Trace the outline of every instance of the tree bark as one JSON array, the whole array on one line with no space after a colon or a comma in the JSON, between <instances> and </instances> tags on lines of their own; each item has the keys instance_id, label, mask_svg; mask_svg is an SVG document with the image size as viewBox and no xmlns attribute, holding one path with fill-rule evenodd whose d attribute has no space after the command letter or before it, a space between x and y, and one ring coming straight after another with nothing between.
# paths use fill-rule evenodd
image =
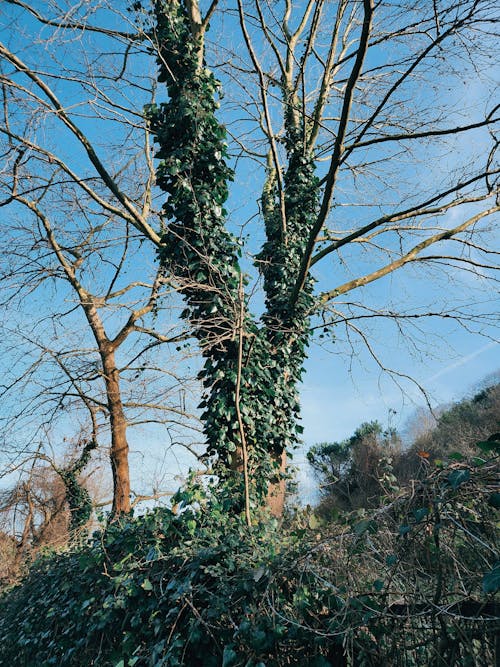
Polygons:
<instances>
[{"instance_id":1,"label":"tree bark","mask_svg":"<svg viewBox=\"0 0 500 667\"><path fill-rule=\"evenodd\" d=\"M279 456L276 456L276 461L279 467L280 478L276 481L271 481L269 485L267 501L267 504L272 515L278 518L282 517L284 509L286 493L286 479L284 476L286 471L287 461L287 455L286 450L283 450Z\"/></svg>"},{"instance_id":2,"label":"tree bark","mask_svg":"<svg viewBox=\"0 0 500 667\"><path fill-rule=\"evenodd\" d=\"M14 562L16 567L20 565L27 548L30 532L33 534L34 530L34 517L33 504L31 498L31 491L26 481L23 485L23 491L26 495L26 499L28 507L28 513L25 520L21 539L16 548L16 554Z\"/></svg>"},{"instance_id":3,"label":"tree bark","mask_svg":"<svg viewBox=\"0 0 500 667\"><path fill-rule=\"evenodd\" d=\"M100 349L103 366L111 429L111 447L110 456L113 478L114 491L113 496L112 515L117 516L129 513L131 509L130 498L130 475L128 458L129 448L126 435L127 425L120 393L119 371L116 365L114 350L107 345Z\"/></svg>"}]
</instances>

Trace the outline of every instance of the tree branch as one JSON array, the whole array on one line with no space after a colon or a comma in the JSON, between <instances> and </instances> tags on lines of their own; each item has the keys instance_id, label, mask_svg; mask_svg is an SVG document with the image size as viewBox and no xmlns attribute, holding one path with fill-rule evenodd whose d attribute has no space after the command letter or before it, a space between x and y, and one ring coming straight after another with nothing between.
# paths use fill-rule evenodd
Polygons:
<instances>
[{"instance_id":1,"label":"tree branch","mask_svg":"<svg viewBox=\"0 0 500 667\"><path fill-rule=\"evenodd\" d=\"M431 245L444 240L447 240L471 226L484 217L488 216L500 210L500 206L497 205L479 213L452 229L434 235L418 244L410 251L398 259L375 271L362 277L352 280L332 290L323 293L320 297L321 304L324 304L340 295L366 285L392 272L408 263L417 259L420 252Z\"/></svg>"},{"instance_id":2,"label":"tree branch","mask_svg":"<svg viewBox=\"0 0 500 667\"><path fill-rule=\"evenodd\" d=\"M303 288L309 269L313 250L318 236L322 228L329 211L339 169L341 156L344 150L343 145L348 125L355 87L361 74L362 68L368 47L371 30L373 10L373 0L363 0L364 20L355 61L344 94L341 116L329 170L326 179L325 189L318 217L309 235L295 284L290 297L290 301L292 305L297 301L299 295Z\"/></svg>"}]
</instances>

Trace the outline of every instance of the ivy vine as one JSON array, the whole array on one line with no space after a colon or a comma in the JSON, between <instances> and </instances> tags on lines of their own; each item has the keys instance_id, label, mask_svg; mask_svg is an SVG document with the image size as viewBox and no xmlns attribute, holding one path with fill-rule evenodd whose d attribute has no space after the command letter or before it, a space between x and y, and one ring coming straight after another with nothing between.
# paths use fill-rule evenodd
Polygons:
<instances>
[{"instance_id":1,"label":"ivy vine","mask_svg":"<svg viewBox=\"0 0 500 667\"><path fill-rule=\"evenodd\" d=\"M70 466L63 469L56 469L64 485L66 497L70 514L70 521L69 528L70 534L73 538L78 537L79 532L88 522L92 514L93 506L92 500L89 493L79 480L79 476L88 463L90 459L92 451L97 447L97 442L93 439L86 442L78 459Z\"/></svg>"},{"instance_id":2,"label":"ivy vine","mask_svg":"<svg viewBox=\"0 0 500 667\"><path fill-rule=\"evenodd\" d=\"M281 451L293 447L299 438L297 384L301 377L309 328L309 315L312 303L312 281L307 282L296 304L290 304L290 294L316 209L318 184L312 158L304 152L304 145L290 124L286 140L288 167L285 179L286 238L282 230L275 183L269 173L263 200L267 240L256 262L264 277L267 311L260 325L251 317L245 301L243 322L239 316L241 309L239 245L226 227L228 186L235 176L228 164L226 132L216 116L220 84L211 71L199 64L199 44L193 36L186 7L183 2L171 3L160 1L155 6L159 52L159 81L166 84L169 101L147 107L146 114L158 147L157 185L168 195L161 214L166 222L160 254L161 264L176 278L187 305L183 313L200 345L206 362L200 376L206 389L201 405L209 458L213 458L217 474L229 484L231 498L241 498L234 486L242 488L241 461L241 438L235 401L238 370L238 341L241 330L244 336L239 408L250 450L250 474L253 496L259 503L265 498L270 481L277 478Z\"/></svg>"}]
</instances>

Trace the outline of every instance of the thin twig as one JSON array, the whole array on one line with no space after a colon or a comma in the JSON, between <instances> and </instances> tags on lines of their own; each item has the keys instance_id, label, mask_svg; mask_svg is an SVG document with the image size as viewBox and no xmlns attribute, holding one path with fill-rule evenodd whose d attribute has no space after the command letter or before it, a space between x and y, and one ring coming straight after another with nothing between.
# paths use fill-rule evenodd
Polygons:
<instances>
[{"instance_id":1,"label":"thin twig","mask_svg":"<svg viewBox=\"0 0 500 667\"><path fill-rule=\"evenodd\" d=\"M243 274L240 274L239 287L238 291L239 299L238 338L238 347L237 376L235 392L235 404L241 442L245 493L245 516L247 525L251 527L250 500L248 466L248 452L244 426L240 408L240 394L243 358L244 318Z\"/></svg>"}]
</instances>

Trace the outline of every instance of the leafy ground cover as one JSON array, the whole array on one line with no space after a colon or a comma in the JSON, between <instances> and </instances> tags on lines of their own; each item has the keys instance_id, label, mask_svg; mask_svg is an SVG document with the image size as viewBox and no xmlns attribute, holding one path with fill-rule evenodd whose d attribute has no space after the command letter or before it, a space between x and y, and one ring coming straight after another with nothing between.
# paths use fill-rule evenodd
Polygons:
<instances>
[{"instance_id":1,"label":"leafy ground cover","mask_svg":"<svg viewBox=\"0 0 500 667\"><path fill-rule=\"evenodd\" d=\"M166 508L106 526L88 543L40 558L22 583L3 594L0 609L0 664L36 666L62 665L143 666L211 665L258 667L280 665L405 665L495 665L495 632L499 630L498 605L494 596L500 586L500 567L496 542L500 496L498 492L498 442L483 442L476 458L466 460L451 459L426 468L422 479L385 501L379 508L341 514L335 522L326 523L310 512L297 512L282 524L263 513L249 530L243 517L228 514L224 498L195 485L177 498L186 509L176 514Z\"/></svg>"}]
</instances>

